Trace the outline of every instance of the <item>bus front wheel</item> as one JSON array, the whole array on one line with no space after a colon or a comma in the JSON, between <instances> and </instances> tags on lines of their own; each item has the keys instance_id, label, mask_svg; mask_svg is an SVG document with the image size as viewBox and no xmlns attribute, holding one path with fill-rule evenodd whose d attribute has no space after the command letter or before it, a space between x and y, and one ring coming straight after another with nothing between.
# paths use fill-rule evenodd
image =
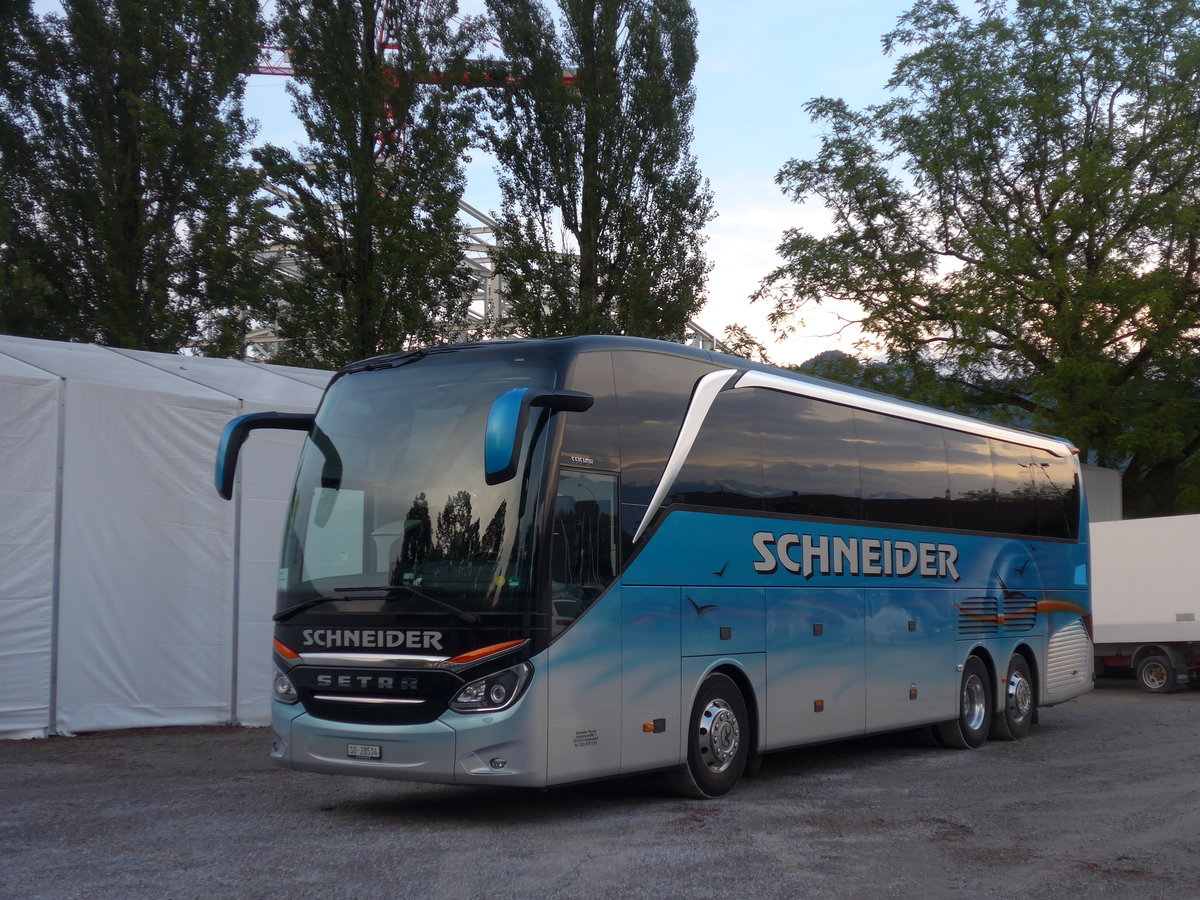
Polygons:
<instances>
[{"instance_id":1,"label":"bus front wheel","mask_svg":"<svg viewBox=\"0 0 1200 900\"><path fill-rule=\"evenodd\" d=\"M959 712L957 718L936 726L938 736L946 746L961 749L976 749L985 742L989 734L993 712L993 694L990 677L986 666L977 656L970 656L964 665L959 694Z\"/></svg>"},{"instance_id":2,"label":"bus front wheel","mask_svg":"<svg viewBox=\"0 0 1200 900\"><path fill-rule=\"evenodd\" d=\"M672 785L682 796L698 798L714 798L728 793L740 778L746 766L753 740L745 701L739 688L729 677L718 673L709 676L702 684L694 702L688 726L687 764L669 774Z\"/></svg>"}]
</instances>

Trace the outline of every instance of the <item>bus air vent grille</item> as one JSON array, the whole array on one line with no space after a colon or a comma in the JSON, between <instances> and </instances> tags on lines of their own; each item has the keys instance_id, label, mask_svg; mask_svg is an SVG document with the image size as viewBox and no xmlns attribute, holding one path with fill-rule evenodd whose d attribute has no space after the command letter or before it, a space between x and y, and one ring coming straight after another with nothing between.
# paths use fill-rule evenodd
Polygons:
<instances>
[{"instance_id":1,"label":"bus air vent grille","mask_svg":"<svg viewBox=\"0 0 1200 900\"><path fill-rule=\"evenodd\" d=\"M1005 597L1004 604L1004 619L1005 631L1010 634L1030 632L1035 627L1037 616L1037 606L1035 598L1023 595Z\"/></svg>"},{"instance_id":2,"label":"bus air vent grille","mask_svg":"<svg viewBox=\"0 0 1200 900\"><path fill-rule=\"evenodd\" d=\"M999 625L997 597L968 597L958 604L957 636L961 638L973 637L997 634Z\"/></svg>"},{"instance_id":3,"label":"bus air vent grille","mask_svg":"<svg viewBox=\"0 0 1200 900\"><path fill-rule=\"evenodd\" d=\"M1046 678L1047 698L1052 701L1076 695L1090 685L1092 645L1083 623L1077 620L1051 636L1047 651Z\"/></svg>"}]
</instances>

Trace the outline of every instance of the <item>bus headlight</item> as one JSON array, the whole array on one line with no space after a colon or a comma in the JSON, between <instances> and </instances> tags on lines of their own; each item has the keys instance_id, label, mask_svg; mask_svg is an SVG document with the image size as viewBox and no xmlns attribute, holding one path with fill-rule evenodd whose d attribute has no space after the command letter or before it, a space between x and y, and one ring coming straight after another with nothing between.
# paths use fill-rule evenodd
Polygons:
<instances>
[{"instance_id":1,"label":"bus headlight","mask_svg":"<svg viewBox=\"0 0 1200 900\"><path fill-rule=\"evenodd\" d=\"M462 688L450 703L451 708L459 712L495 712L508 708L516 702L533 671L530 663L525 662L469 683Z\"/></svg>"},{"instance_id":2,"label":"bus headlight","mask_svg":"<svg viewBox=\"0 0 1200 900\"><path fill-rule=\"evenodd\" d=\"M273 695L274 699L290 704L295 704L299 699L298 694L288 675L282 671L276 670L273 685Z\"/></svg>"}]
</instances>

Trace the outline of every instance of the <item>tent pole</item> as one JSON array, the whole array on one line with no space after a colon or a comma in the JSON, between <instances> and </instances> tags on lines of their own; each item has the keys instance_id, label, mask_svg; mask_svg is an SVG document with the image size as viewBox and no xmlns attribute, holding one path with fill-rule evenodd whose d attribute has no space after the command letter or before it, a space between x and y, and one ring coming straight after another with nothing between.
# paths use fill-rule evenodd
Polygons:
<instances>
[{"instance_id":1,"label":"tent pole","mask_svg":"<svg viewBox=\"0 0 1200 900\"><path fill-rule=\"evenodd\" d=\"M60 378L58 394L58 421L57 426L54 540L52 571L51 625L50 648L50 679L48 705L48 735L57 735L59 659L62 551L64 498L66 400L67 378Z\"/></svg>"},{"instance_id":2,"label":"tent pole","mask_svg":"<svg viewBox=\"0 0 1200 900\"><path fill-rule=\"evenodd\" d=\"M239 466L236 475L236 488L234 500L234 531L232 603L232 630L231 639L232 657L230 709L230 725L239 725L238 695L240 660L239 656L241 559L242 511L243 492L242 487L242 472L245 466ZM244 402L239 402L239 415L245 410Z\"/></svg>"}]
</instances>

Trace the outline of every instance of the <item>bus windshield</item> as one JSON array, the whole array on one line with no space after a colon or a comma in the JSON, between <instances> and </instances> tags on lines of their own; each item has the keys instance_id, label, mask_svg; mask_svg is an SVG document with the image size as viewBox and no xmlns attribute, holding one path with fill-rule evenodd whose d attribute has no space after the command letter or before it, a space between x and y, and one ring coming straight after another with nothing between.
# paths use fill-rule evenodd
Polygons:
<instances>
[{"instance_id":1,"label":"bus windshield","mask_svg":"<svg viewBox=\"0 0 1200 900\"><path fill-rule=\"evenodd\" d=\"M490 406L498 394L517 386L555 387L553 363L540 357L449 351L401 360L391 367L351 372L334 381L317 417L314 430L303 451L286 527L281 566L277 620L301 613L364 612L451 614L471 624L490 613L518 613L532 609L532 514L522 512L522 476L490 486L484 480L484 435ZM523 440L522 471L526 468L531 445L539 429L532 419Z\"/></svg>"}]
</instances>

